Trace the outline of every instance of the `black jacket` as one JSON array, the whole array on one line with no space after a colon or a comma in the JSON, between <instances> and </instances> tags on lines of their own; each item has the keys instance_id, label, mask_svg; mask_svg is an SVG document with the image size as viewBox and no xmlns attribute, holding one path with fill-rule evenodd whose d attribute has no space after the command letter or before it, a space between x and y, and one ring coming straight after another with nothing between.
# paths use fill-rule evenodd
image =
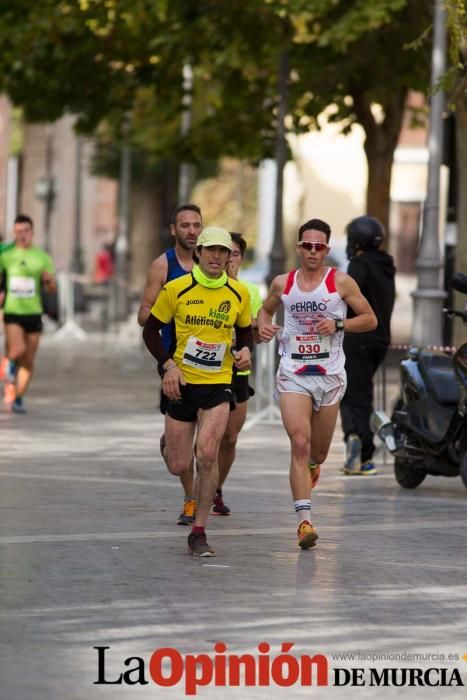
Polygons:
<instances>
[{"instance_id":1,"label":"black jacket","mask_svg":"<svg viewBox=\"0 0 467 700\"><path fill-rule=\"evenodd\" d=\"M371 305L378 321L378 327L373 331L363 333L345 334L344 345L359 345L388 346L390 342L390 322L395 300L395 274L396 270L392 256L381 250L367 250L351 259L347 272L358 284L362 293ZM347 316L352 319L355 315L349 307Z\"/></svg>"}]
</instances>

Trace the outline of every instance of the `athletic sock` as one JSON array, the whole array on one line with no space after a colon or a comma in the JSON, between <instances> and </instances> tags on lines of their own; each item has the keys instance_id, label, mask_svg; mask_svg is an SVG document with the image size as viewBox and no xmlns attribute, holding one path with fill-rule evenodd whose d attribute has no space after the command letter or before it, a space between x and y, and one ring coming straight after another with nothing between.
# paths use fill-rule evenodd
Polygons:
<instances>
[{"instance_id":1,"label":"athletic sock","mask_svg":"<svg viewBox=\"0 0 467 700\"><path fill-rule=\"evenodd\" d=\"M297 524L300 524L301 521L306 520L311 521L311 499L303 499L301 500L294 501L294 507L297 519Z\"/></svg>"},{"instance_id":2,"label":"athletic sock","mask_svg":"<svg viewBox=\"0 0 467 700\"><path fill-rule=\"evenodd\" d=\"M193 526L191 532L192 534L199 535L204 535L205 533L205 527L201 526Z\"/></svg>"}]
</instances>

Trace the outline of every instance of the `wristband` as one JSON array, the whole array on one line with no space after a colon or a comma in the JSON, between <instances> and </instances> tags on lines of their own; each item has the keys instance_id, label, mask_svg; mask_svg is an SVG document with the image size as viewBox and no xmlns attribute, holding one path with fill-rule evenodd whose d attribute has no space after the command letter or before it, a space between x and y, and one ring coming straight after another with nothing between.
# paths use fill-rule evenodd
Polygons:
<instances>
[{"instance_id":1,"label":"wristband","mask_svg":"<svg viewBox=\"0 0 467 700\"><path fill-rule=\"evenodd\" d=\"M335 330L336 332L345 330L344 329L344 320L342 319L336 319L335 322Z\"/></svg>"},{"instance_id":2,"label":"wristband","mask_svg":"<svg viewBox=\"0 0 467 700\"><path fill-rule=\"evenodd\" d=\"M177 365L175 363L173 364L168 367L164 369L164 375L169 371L172 369L177 367Z\"/></svg>"}]
</instances>

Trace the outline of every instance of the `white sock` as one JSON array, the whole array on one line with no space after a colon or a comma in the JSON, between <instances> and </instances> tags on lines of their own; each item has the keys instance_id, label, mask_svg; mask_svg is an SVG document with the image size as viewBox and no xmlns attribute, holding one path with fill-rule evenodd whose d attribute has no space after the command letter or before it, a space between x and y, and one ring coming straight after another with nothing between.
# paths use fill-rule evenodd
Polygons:
<instances>
[{"instance_id":1,"label":"white sock","mask_svg":"<svg viewBox=\"0 0 467 700\"><path fill-rule=\"evenodd\" d=\"M297 519L297 524L300 524L301 521L306 520L311 521L311 499L303 499L301 500L294 501L294 507Z\"/></svg>"}]
</instances>

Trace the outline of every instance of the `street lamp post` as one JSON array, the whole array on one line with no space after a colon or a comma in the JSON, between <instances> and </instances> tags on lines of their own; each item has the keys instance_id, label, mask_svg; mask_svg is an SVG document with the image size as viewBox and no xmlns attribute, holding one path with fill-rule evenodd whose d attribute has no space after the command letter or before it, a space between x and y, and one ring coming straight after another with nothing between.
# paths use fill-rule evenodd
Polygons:
<instances>
[{"instance_id":1,"label":"street lamp post","mask_svg":"<svg viewBox=\"0 0 467 700\"><path fill-rule=\"evenodd\" d=\"M76 167L75 180L75 214L74 241L72 261L71 267L73 272L80 274L83 272L82 248L82 218L81 214L82 204L82 161L83 143L81 137L77 137Z\"/></svg>"},{"instance_id":2,"label":"street lamp post","mask_svg":"<svg viewBox=\"0 0 467 700\"><path fill-rule=\"evenodd\" d=\"M128 279L128 260L129 238L129 197L131 170L131 155L130 148L126 137L121 150L119 189L119 214L118 235L115 248L116 262L115 299L116 303L115 316L117 320L126 320L129 312Z\"/></svg>"},{"instance_id":3,"label":"street lamp post","mask_svg":"<svg viewBox=\"0 0 467 700\"><path fill-rule=\"evenodd\" d=\"M52 139L52 134L51 125L47 124L46 129L45 158L45 174L37 179L34 190L37 198L43 202L44 206L43 231L44 241L44 247L47 252L51 252L51 218L56 192L55 181L52 175L53 152Z\"/></svg>"},{"instance_id":4,"label":"street lamp post","mask_svg":"<svg viewBox=\"0 0 467 700\"><path fill-rule=\"evenodd\" d=\"M82 164L83 142L82 138L77 135L76 144L76 161L75 184L75 211L74 234L74 240L71 267L72 272L78 275L82 275L84 268L82 256ZM78 278L73 281L75 310L83 310L85 306L85 302L82 283Z\"/></svg>"},{"instance_id":5,"label":"street lamp post","mask_svg":"<svg viewBox=\"0 0 467 700\"><path fill-rule=\"evenodd\" d=\"M181 136L186 137L190 131L192 118L191 112L192 108L193 72L191 64L187 62L183 67L183 90L181 124ZM194 168L193 164L186 162L181 162L179 170L178 197L178 206L182 205L188 202L192 192L194 177Z\"/></svg>"},{"instance_id":6,"label":"street lamp post","mask_svg":"<svg viewBox=\"0 0 467 700\"><path fill-rule=\"evenodd\" d=\"M423 212L422 233L419 254L416 263L418 283L414 293L412 339L416 345L442 345L442 307L446 294L441 288L441 260L438 234L439 222L440 175L442 155L444 94L438 87L439 80L445 72L446 60L446 13L443 0L436 0L432 58L432 90L430 123L428 148L429 152L428 181L427 195Z\"/></svg>"}]
</instances>

